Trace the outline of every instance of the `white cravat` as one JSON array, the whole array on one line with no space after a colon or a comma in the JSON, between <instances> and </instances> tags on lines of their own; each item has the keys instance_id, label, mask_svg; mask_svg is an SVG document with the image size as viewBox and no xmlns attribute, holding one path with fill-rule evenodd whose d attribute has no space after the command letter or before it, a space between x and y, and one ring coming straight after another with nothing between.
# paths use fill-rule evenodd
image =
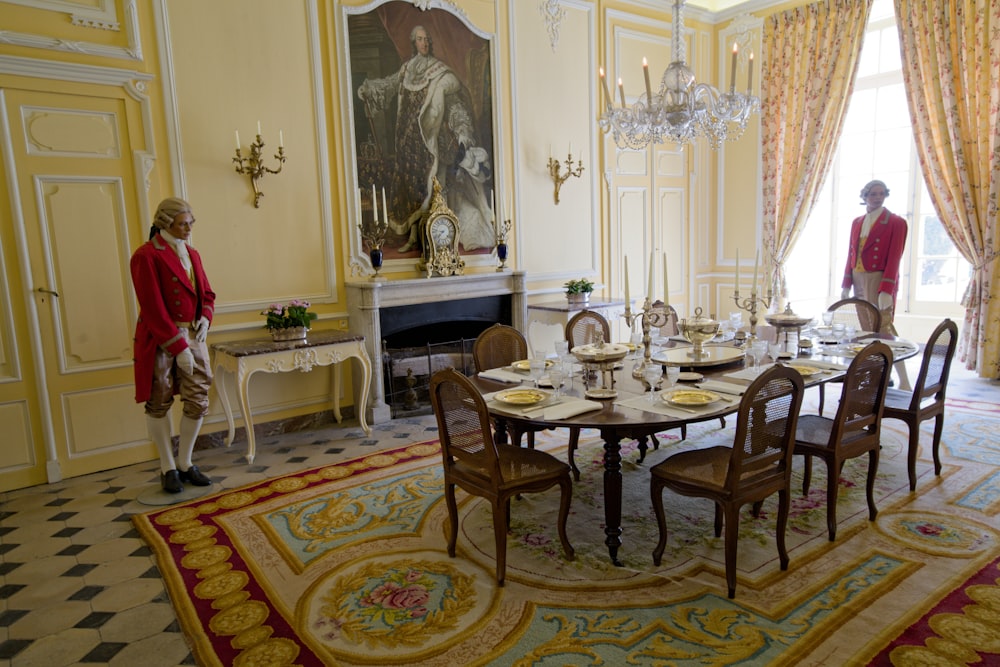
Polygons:
<instances>
[{"instance_id":1,"label":"white cravat","mask_svg":"<svg viewBox=\"0 0 1000 667\"><path fill-rule=\"evenodd\" d=\"M866 238L869 233L874 223L884 211L884 207L880 207L877 209L867 213L861 229L861 238Z\"/></svg>"},{"instance_id":2,"label":"white cravat","mask_svg":"<svg viewBox=\"0 0 1000 667\"><path fill-rule=\"evenodd\" d=\"M175 252L178 256L182 266L188 277L191 284L194 285L195 281L192 265L186 241L175 237L165 230L161 230L161 236Z\"/></svg>"}]
</instances>

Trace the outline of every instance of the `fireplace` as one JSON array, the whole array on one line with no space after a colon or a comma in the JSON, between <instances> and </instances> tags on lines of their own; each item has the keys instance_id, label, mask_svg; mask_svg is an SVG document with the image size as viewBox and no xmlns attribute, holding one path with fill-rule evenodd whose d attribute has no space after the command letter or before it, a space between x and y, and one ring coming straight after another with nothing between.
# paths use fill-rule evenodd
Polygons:
<instances>
[{"instance_id":1,"label":"fireplace","mask_svg":"<svg viewBox=\"0 0 1000 667\"><path fill-rule=\"evenodd\" d=\"M525 330L527 315L524 272L501 272L445 277L350 282L346 284L350 332L365 336L365 345L372 362L373 370L366 416L371 425L391 420L392 414L386 399L387 364L383 353L385 344L397 348L425 348L429 344L459 340L464 337L474 339L478 333L495 322L508 323L521 331ZM427 371L435 367L437 362L430 361Z\"/></svg>"}]
</instances>

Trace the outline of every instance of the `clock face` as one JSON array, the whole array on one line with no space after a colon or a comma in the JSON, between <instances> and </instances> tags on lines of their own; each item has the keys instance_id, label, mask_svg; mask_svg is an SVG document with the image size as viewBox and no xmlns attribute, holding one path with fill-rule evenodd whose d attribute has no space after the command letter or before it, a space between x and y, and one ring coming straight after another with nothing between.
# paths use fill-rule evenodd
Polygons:
<instances>
[{"instance_id":1,"label":"clock face","mask_svg":"<svg viewBox=\"0 0 1000 667\"><path fill-rule=\"evenodd\" d=\"M431 222L430 236L435 246L439 247L448 247L452 245L455 237L455 232L453 224L448 219L439 219Z\"/></svg>"}]
</instances>

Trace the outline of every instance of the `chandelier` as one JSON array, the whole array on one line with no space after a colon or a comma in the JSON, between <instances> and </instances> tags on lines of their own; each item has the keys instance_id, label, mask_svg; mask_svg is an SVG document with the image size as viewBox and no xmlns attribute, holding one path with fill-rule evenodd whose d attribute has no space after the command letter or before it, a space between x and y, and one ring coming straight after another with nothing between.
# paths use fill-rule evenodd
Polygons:
<instances>
[{"instance_id":1,"label":"chandelier","mask_svg":"<svg viewBox=\"0 0 1000 667\"><path fill-rule=\"evenodd\" d=\"M751 114L760 112L760 98L752 95L753 53L749 57L747 92L743 93L735 91L737 44L733 48L732 73L728 92L723 92L708 84L695 82L695 76L685 59L683 9L686 0L675 0L673 11L673 60L663 73L658 92L654 96L651 88L647 61L642 59L646 91L632 106L627 106L622 79L617 79L621 106L615 108L602 67L600 74L606 100L605 113L599 118L599 124L604 133L611 132L616 143L621 148L639 149L669 141L682 145L704 136L715 150L726 140L736 140L743 134Z\"/></svg>"}]
</instances>

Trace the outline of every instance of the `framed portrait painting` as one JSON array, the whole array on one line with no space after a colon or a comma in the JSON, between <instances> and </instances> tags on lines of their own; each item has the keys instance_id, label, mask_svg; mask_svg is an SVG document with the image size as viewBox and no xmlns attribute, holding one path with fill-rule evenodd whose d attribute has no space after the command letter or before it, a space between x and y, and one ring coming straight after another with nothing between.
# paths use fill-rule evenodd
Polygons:
<instances>
[{"instance_id":1,"label":"framed portrait painting","mask_svg":"<svg viewBox=\"0 0 1000 667\"><path fill-rule=\"evenodd\" d=\"M492 39L469 24L463 12L444 0L390 0L344 10L350 97L351 135L356 183L354 204L361 227L369 232L377 220L384 225L383 257L387 271L394 265L410 267L425 254L419 224L429 208L435 178L459 224L458 252L490 264L496 243L493 211L495 135L493 93L494 59ZM364 254L368 249L356 224L358 249Z\"/></svg>"}]
</instances>

